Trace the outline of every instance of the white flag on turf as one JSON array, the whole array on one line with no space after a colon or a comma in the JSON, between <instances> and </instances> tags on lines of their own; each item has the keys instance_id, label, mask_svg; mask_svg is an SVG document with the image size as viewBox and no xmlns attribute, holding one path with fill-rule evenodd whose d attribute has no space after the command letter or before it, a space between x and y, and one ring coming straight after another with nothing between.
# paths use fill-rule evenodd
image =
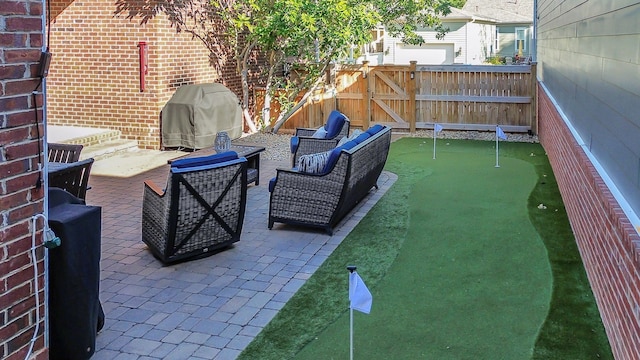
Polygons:
<instances>
[{"instance_id":1,"label":"white flag on turf","mask_svg":"<svg viewBox=\"0 0 640 360\"><path fill-rule=\"evenodd\" d=\"M507 136L503 131L500 126L497 126L496 129L496 134L498 138L505 140L507 139Z\"/></svg>"},{"instance_id":2,"label":"white flag on turf","mask_svg":"<svg viewBox=\"0 0 640 360\"><path fill-rule=\"evenodd\" d=\"M349 292L350 308L368 314L370 313L372 302L372 296L370 292L365 284L355 270L350 274L349 283Z\"/></svg>"},{"instance_id":3,"label":"white flag on turf","mask_svg":"<svg viewBox=\"0 0 640 360\"><path fill-rule=\"evenodd\" d=\"M437 134L438 133L443 130L443 128L440 124L436 123L434 125L434 130Z\"/></svg>"}]
</instances>

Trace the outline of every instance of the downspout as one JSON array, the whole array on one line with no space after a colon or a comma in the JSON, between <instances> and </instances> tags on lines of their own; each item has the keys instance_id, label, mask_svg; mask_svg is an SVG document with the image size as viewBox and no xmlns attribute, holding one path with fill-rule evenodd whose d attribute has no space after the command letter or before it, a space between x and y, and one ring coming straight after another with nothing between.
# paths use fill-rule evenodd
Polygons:
<instances>
[{"instance_id":1,"label":"downspout","mask_svg":"<svg viewBox=\"0 0 640 360\"><path fill-rule=\"evenodd\" d=\"M468 37L469 39L468 33L469 25L475 23L475 17L472 17L470 22L465 27L465 64L470 64L468 59L469 55L468 42Z\"/></svg>"},{"instance_id":2,"label":"downspout","mask_svg":"<svg viewBox=\"0 0 640 360\"><path fill-rule=\"evenodd\" d=\"M468 59L468 52L469 54L468 45L468 33L469 25L473 23L474 21L473 16L471 20L465 27L465 50L464 48L465 54L465 64L469 64ZM455 52L455 49L454 50Z\"/></svg>"},{"instance_id":3,"label":"downspout","mask_svg":"<svg viewBox=\"0 0 640 360\"><path fill-rule=\"evenodd\" d=\"M538 18L537 11L537 0L534 0L533 11L533 32L532 37L531 52L532 62L537 62L537 22Z\"/></svg>"}]
</instances>

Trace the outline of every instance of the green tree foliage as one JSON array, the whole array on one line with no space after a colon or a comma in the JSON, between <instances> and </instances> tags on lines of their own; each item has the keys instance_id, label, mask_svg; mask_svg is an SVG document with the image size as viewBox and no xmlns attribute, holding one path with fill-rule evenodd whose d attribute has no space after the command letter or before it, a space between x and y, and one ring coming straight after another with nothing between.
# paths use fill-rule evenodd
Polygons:
<instances>
[{"instance_id":1,"label":"green tree foliage","mask_svg":"<svg viewBox=\"0 0 640 360\"><path fill-rule=\"evenodd\" d=\"M230 60L235 61L243 83L243 106L246 110L248 106L249 89L248 78L250 61L254 61L257 50L268 60L262 75L266 78L267 94L263 111L263 126L270 126L270 116L268 111L273 90L285 91L289 100L295 98L302 88L306 90L305 97L312 93L322 82L322 75L330 63L347 57L350 50L371 41L371 31L382 23L390 35L402 37L405 43L420 44L425 41L416 33L417 28L430 27L444 33L439 17L448 13L450 0L209 0L116 0L116 15L125 14L129 19L140 18L143 24L161 14L165 15L178 32L187 32L204 43L211 52L214 65L219 65ZM286 77L280 76L285 63L294 76ZM293 106L293 102L280 98L282 107ZM290 115L284 110L280 117Z\"/></svg>"},{"instance_id":2,"label":"green tree foliage","mask_svg":"<svg viewBox=\"0 0 640 360\"><path fill-rule=\"evenodd\" d=\"M463 7L466 2L466 0L447 0L446 2L452 7L454 7L460 9Z\"/></svg>"}]
</instances>

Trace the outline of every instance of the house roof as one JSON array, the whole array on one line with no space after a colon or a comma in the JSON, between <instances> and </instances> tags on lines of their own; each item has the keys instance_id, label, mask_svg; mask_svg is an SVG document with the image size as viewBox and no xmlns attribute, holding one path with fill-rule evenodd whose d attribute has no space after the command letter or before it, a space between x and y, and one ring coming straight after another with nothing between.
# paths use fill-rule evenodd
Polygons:
<instances>
[{"instance_id":1,"label":"house roof","mask_svg":"<svg viewBox=\"0 0 640 360\"><path fill-rule=\"evenodd\" d=\"M479 21L496 22L493 18L484 17L484 16L461 9L450 7L450 13L444 16L443 20L470 20Z\"/></svg>"},{"instance_id":2,"label":"house roof","mask_svg":"<svg viewBox=\"0 0 640 360\"><path fill-rule=\"evenodd\" d=\"M464 11L493 19L499 23L533 23L533 0L467 0L462 9Z\"/></svg>"}]
</instances>

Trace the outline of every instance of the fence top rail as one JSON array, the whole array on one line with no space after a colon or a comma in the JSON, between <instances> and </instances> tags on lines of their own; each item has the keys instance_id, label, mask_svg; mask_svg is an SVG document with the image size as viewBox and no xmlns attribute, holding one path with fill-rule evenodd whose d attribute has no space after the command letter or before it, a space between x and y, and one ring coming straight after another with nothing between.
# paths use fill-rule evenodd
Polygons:
<instances>
[{"instance_id":1,"label":"fence top rail","mask_svg":"<svg viewBox=\"0 0 640 360\"><path fill-rule=\"evenodd\" d=\"M417 71L440 72L476 72L499 73L531 73L531 65L421 65L416 68Z\"/></svg>"},{"instance_id":2,"label":"fence top rail","mask_svg":"<svg viewBox=\"0 0 640 360\"><path fill-rule=\"evenodd\" d=\"M418 65L415 71L441 72L473 72L496 73L531 73L531 64L507 65L471 65L457 64L455 65ZM369 65L369 71L379 70L386 71L409 71L409 65ZM361 71L364 65L360 64L339 64L335 69L339 71Z\"/></svg>"}]
</instances>

